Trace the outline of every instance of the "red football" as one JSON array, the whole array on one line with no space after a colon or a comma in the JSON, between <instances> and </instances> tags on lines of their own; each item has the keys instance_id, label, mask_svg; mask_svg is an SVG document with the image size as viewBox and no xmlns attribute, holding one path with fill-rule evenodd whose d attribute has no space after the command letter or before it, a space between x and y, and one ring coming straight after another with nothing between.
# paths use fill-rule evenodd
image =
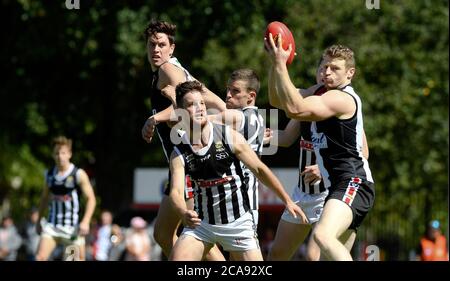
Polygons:
<instances>
[{"instance_id":1,"label":"red football","mask_svg":"<svg viewBox=\"0 0 450 281\"><path fill-rule=\"evenodd\" d=\"M295 41L293 36L291 32L287 26L283 23L282 22L274 21L267 25L265 36L268 40L269 36L269 33L271 33L276 44L278 34L281 34L282 38L282 45L283 49L287 50L289 46L289 44L292 44L292 50L287 62L288 65L291 64L294 58L295 52Z\"/></svg>"}]
</instances>

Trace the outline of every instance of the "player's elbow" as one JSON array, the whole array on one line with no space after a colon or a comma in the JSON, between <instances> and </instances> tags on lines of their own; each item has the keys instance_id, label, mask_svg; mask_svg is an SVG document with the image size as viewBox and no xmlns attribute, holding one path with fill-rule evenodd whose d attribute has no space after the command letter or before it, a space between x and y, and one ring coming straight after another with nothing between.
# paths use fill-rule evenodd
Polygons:
<instances>
[{"instance_id":1,"label":"player's elbow","mask_svg":"<svg viewBox=\"0 0 450 281\"><path fill-rule=\"evenodd\" d=\"M285 111L287 117L291 119L296 119L300 116L300 112L295 108L288 106Z\"/></svg>"}]
</instances>

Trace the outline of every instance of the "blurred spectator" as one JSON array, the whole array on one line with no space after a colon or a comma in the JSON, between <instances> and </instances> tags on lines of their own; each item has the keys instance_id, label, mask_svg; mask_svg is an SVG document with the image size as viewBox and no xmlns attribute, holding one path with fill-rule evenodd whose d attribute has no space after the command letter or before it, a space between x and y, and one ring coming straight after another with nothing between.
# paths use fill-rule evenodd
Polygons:
<instances>
[{"instance_id":1,"label":"blurred spectator","mask_svg":"<svg viewBox=\"0 0 450 281\"><path fill-rule=\"evenodd\" d=\"M30 212L28 220L27 220L23 229L23 234L24 244L25 248L26 260L31 261L35 261L35 255L37 251L40 237L36 230L36 226L38 222L39 217L38 208L32 208Z\"/></svg>"},{"instance_id":2,"label":"blurred spectator","mask_svg":"<svg viewBox=\"0 0 450 281\"><path fill-rule=\"evenodd\" d=\"M111 227L111 235L110 239L111 241L111 245L109 253L109 261L120 261L124 260L124 255L126 251L125 241L122 229L117 224L113 224Z\"/></svg>"},{"instance_id":3,"label":"blurred spectator","mask_svg":"<svg viewBox=\"0 0 450 281\"><path fill-rule=\"evenodd\" d=\"M426 230L426 234L421 238L418 251L418 260L425 261L448 261L449 258L447 248L446 237L441 233L439 220L432 220L427 226Z\"/></svg>"},{"instance_id":4,"label":"blurred spectator","mask_svg":"<svg viewBox=\"0 0 450 281\"><path fill-rule=\"evenodd\" d=\"M90 228L89 233L85 238L86 258L87 261L94 261L95 259L95 245L97 238L98 230L100 226L98 221L96 217L92 217L90 224Z\"/></svg>"},{"instance_id":5,"label":"blurred spectator","mask_svg":"<svg viewBox=\"0 0 450 281\"><path fill-rule=\"evenodd\" d=\"M107 261L109 253L111 246L111 229L112 225L113 217L111 212L106 210L101 213L101 225L98 229L95 242L94 243L94 254L95 260L102 261Z\"/></svg>"},{"instance_id":6,"label":"blurred spectator","mask_svg":"<svg viewBox=\"0 0 450 281\"><path fill-rule=\"evenodd\" d=\"M15 261L17 257L18 250L22 243L22 239L19 234L15 226L12 218L8 216L5 216L2 221L0 228L0 261Z\"/></svg>"},{"instance_id":7,"label":"blurred spectator","mask_svg":"<svg viewBox=\"0 0 450 281\"><path fill-rule=\"evenodd\" d=\"M127 251L125 259L127 261L149 261L151 248L150 238L146 229L147 225L146 221L140 217L134 217L131 221L131 229L127 233L125 241L126 241L126 251Z\"/></svg>"}]
</instances>

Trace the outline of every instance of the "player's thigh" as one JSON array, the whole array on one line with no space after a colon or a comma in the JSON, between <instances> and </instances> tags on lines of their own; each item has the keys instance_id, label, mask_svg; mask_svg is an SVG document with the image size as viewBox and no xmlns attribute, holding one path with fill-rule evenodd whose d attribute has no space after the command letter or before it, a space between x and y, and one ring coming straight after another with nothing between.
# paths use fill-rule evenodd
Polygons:
<instances>
[{"instance_id":1,"label":"player's thigh","mask_svg":"<svg viewBox=\"0 0 450 281\"><path fill-rule=\"evenodd\" d=\"M171 252L169 260L176 261L201 261L204 255L210 250L213 245L199 240L192 236L184 234L182 234L177 240Z\"/></svg>"},{"instance_id":2,"label":"player's thigh","mask_svg":"<svg viewBox=\"0 0 450 281\"><path fill-rule=\"evenodd\" d=\"M263 261L263 257L260 249L251 249L253 250L239 251L230 251L230 256L233 261Z\"/></svg>"},{"instance_id":3,"label":"player's thigh","mask_svg":"<svg viewBox=\"0 0 450 281\"><path fill-rule=\"evenodd\" d=\"M348 229L351 223L353 218L353 214L351 208L345 203L337 199L329 199L325 204L323 212L320 219L315 228L314 232L324 235L338 238L341 235Z\"/></svg>"},{"instance_id":4,"label":"player's thigh","mask_svg":"<svg viewBox=\"0 0 450 281\"><path fill-rule=\"evenodd\" d=\"M53 237L45 235L41 235L41 237L38 248L36 256L36 259L41 260L48 260L48 259L55 248L57 244L56 240Z\"/></svg>"},{"instance_id":5,"label":"player's thigh","mask_svg":"<svg viewBox=\"0 0 450 281\"><path fill-rule=\"evenodd\" d=\"M176 211L170 202L170 198L167 196L163 196L158 212L157 216L155 220L155 232L165 233L166 236L171 233L174 235L180 223L180 219Z\"/></svg>"},{"instance_id":6,"label":"player's thigh","mask_svg":"<svg viewBox=\"0 0 450 281\"><path fill-rule=\"evenodd\" d=\"M269 259L274 260L289 260L296 251L300 244L304 242L304 241L311 229L311 226L307 224L296 224L280 220L275 237L274 241L270 250Z\"/></svg>"}]
</instances>

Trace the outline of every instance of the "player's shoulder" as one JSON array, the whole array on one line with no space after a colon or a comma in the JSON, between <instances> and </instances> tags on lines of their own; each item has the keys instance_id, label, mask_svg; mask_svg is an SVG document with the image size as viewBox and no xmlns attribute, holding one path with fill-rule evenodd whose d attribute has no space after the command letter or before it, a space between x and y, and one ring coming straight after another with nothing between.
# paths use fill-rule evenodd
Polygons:
<instances>
[{"instance_id":1,"label":"player's shoulder","mask_svg":"<svg viewBox=\"0 0 450 281\"><path fill-rule=\"evenodd\" d=\"M183 70L177 66L169 62L164 64L159 68L159 73L160 81L169 83L169 81L175 80L179 80L180 78L185 76Z\"/></svg>"},{"instance_id":2,"label":"player's shoulder","mask_svg":"<svg viewBox=\"0 0 450 281\"><path fill-rule=\"evenodd\" d=\"M351 95L347 92L342 90L343 89L331 89L322 94L321 97L328 99L342 99L346 100L348 99L352 99Z\"/></svg>"},{"instance_id":3,"label":"player's shoulder","mask_svg":"<svg viewBox=\"0 0 450 281\"><path fill-rule=\"evenodd\" d=\"M88 174L87 173L84 169L77 167L74 168L75 172L75 175L78 180L85 179L83 178L88 178Z\"/></svg>"}]
</instances>

